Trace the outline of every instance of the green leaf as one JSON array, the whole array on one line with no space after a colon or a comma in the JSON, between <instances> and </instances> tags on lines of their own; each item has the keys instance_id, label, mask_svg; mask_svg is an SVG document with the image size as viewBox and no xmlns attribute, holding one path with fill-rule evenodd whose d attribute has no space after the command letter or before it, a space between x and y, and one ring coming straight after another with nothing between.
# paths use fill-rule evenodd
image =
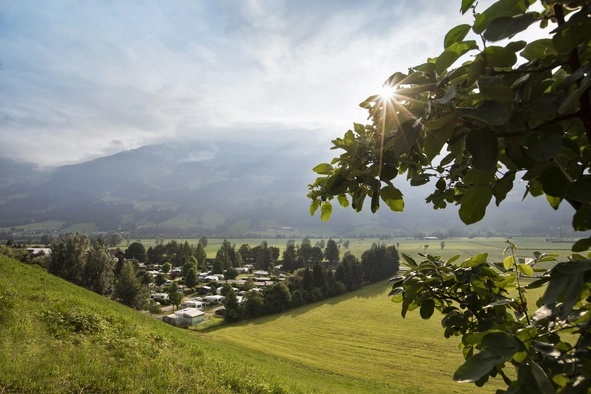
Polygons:
<instances>
[{"instance_id":1,"label":"green leaf","mask_svg":"<svg viewBox=\"0 0 591 394\"><path fill-rule=\"evenodd\" d=\"M562 146L562 135L553 127L547 127L539 131L540 138L538 141L528 147L527 153L529 157L535 160L540 161L546 160L555 157L559 152Z\"/></svg>"},{"instance_id":2,"label":"green leaf","mask_svg":"<svg viewBox=\"0 0 591 394\"><path fill-rule=\"evenodd\" d=\"M474 256L469 259L468 259L462 263L461 267L467 268L468 267L476 267L485 263L488 257L488 253L482 253Z\"/></svg>"},{"instance_id":3,"label":"green leaf","mask_svg":"<svg viewBox=\"0 0 591 394\"><path fill-rule=\"evenodd\" d=\"M517 270L523 274L527 276L532 276L534 273L533 268L530 266L526 264L518 264L517 266Z\"/></svg>"},{"instance_id":4,"label":"green leaf","mask_svg":"<svg viewBox=\"0 0 591 394\"><path fill-rule=\"evenodd\" d=\"M506 45L505 48L514 52L518 52L525 48L528 42L521 40L519 41L511 42Z\"/></svg>"},{"instance_id":5,"label":"green leaf","mask_svg":"<svg viewBox=\"0 0 591 394\"><path fill-rule=\"evenodd\" d=\"M414 127L415 120L410 120L403 123L400 127L397 133L394 138L394 151L397 156L401 156L410 150L410 149L416 142L420 134L421 128L419 127Z\"/></svg>"},{"instance_id":6,"label":"green leaf","mask_svg":"<svg viewBox=\"0 0 591 394\"><path fill-rule=\"evenodd\" d=\"M454 373L453 379L459 383L474 382L485 376L498 364L502 363L507 360L487 350L479 353L470 358L461 366Z\"/></svg>"},{"instance_id":7,"label":"green leaf","mask_svg":"<svg viewBox=\"0 0 591 394\"><path fill-rule=\"evenodd\" d=\"M478 86L481 94L485 99L490 100L494 100L503 103L508 103L512 102L513 98L513 92L510 87L504 84L501 78L495 77L491 78L480 78L478 81Z\"/></svg>"},{"instance_id":8,"label":"green leaf","mask_svg":"<svg viewBox=\"0 0 591 394\"><path fill-rule=\"evenodd\" d=\"M523 345L519 339L509 334L502 332L498 332L496 333L491 333L483 337L482 344L488 351L490 351L499 357L509 360L514 354L520 351L525 350Z\"/></svg>"},{"instance_id":9,"label":"green leaf","mask_svg":"<svg viewBox=\"0 0 591 394\"><path fill-rule=\"evenodd\" d=\"M587 250L591 248L591 238L586 238L578 240L572 247L571 250L574 252L582 252Z\"/></svg>"},{"instance_id":10,"label":"green leaf","mask_svg":"<svg viewBox=\"0 0 591 394\"><path fill-rule=\"evenodd\" d=\"M460 42L464 39L470 30L471 26L467 24L463 24L457 26L453 28L445 35L444 42L444 48L447 48L451 45L455 43Z\"/></svg>"},{"instance_id":11,"label":"green leaf","mask_svg":"<svg viewBox=\"0 0 591 394\"><path fill-rule=\"evenodd\" d=\"M544 371L539 364L530 357L530 361L529 365L531 365L531 371L538 386L540 394L555 394L556 391L550 380Z\"/></svg>"},{"instance_id":12,"label":"green leaf","mask_svg":"<svg viewBox=\"0 0 591 394\"><path fill-rule=\"evenodd\" d=\"M452 135L454 131L454 124L448 124L444 127L440 128L435 131L426 129L426 139L424 148L424 152L427 157L429 161L431 161L440 154L443 147L448 140ZM454 120L458 116L454 112Z\"/></svg>"},{"instance_id":13,"label":"green leaf","mask_svg":"<svg viewBox=\"0 0 591 394\"><path fill-rule=\"evenodd\" d=\"M330 218L332 211L332 204L328 201L326 201L322 204L321 209L321 219L322 221L326 221Z\"/></svg>"},{"instance_id":14,"label":"green leaf","mask_svg":"<svg viewBox=\"0 0 591 394\"><path fill-rule=\"evenodd\" d=\"M552 39L554 46L560 54L568 54L576 48L582 43L588 39L588 32L591 31L591 22L584 15L582 20L575 17L579 15L574 15L563 25L557 30ZM588 13L584 6L580 12Z\"/></svg>"},{"instance_id":15,"label":"green leaf","mask_svg":"<svg viewBox=\"0 0 591 394\"><path fill-rule=\"evenodd\" d=\"M321 202L321 200L315 199L317 200L313 200L310 206L310 216L313 216L314 214L320 206Z\"/></svg>"},{"instance_id":16,"label":"green leaf","mask_svg":"<svg viewBox=\"0 0 591 394\"><path fill-rule=\"evenodd\" d=\"M573 227L575 231L586 231L591 229L591 204L586 203L588 204L584 204L578 209L573 218Z\"/></svg>"},{"instance_id":17,"label":"green leaf","mask_svg":"<svg viewBox=\"0 0 591 394\"><path fill-rule=\"evenodd\" d=\"M349 180L339 174L328 177L325 184L325 189L329 195L337 195L346 192L349 185Z\"/></svg>"},{"instance_id":18,"label":"green leaf","mask_svg":"<svg viewBox=\"0 0 591 394\"><path fill-rule=\"evenodd\" d=\"M380 191L380 195L382 199L388 206L392 211L397 212L402 212L404 208L404 203L403 196L400 190L393 186L384 186Z\"/></svg>"},{"instance_id":19,"label":"green leaf","mask_svg":"<svg viewBox=\"0 0 591 394\"><path fill-rule=\"evenodd\" d=\"M536 15L533 13L527 13L522 15L511 17L502 17L494 19L490 22L483 35L486 40L491 41L496 41L510 37L517 33L527 29L534 21Z\"/></svg>"},{"instance_id":20,"label":"green leaf","mask_svg":"<svg viewBox=\"0 0 591 394\"><path fill-rule=\"evenodd\" d=\"M349 205L349 201L347 197L345 195L341 194L337 196L337 199L339 203L342 207L347 208Z\"/></svg>"},{"instance_id":21,"label":"green leaf","mask_svg":"<svg viewBox=\"0 0 591 394\"><path fill-rule=\"evenodd\" d=\"M581 95L588 94L588 90L591 85L591 74L587 73L587 75L583 79L580 84L576 91L567 96L567 97L562 103L558 110L559 113L562 114L568 113L580 106L580 103L579 103Z\"/></svg>"},{"instance_id":22,"label":"green leaf","mask_svg":"<svg viewBox=\"0 0 591 394\"><path fill-rule=\"evenodd\" d=\"M539 39L529 43L520 54L521 56L529 61L532 61L538 59L542 59L548 56L554 56L558 54L552 42L552 39Z\"/></svg>"},{"instance_id":23,"label":"green leaf","mask_svg":"<svg viewBox=\"0 0 591 394\"><path fill-rule=\"evenodd\" d=\"M460 201L461 206L459 210L459 215L462 221L466 224L472 224L478 222L485 216L486 208L492 198L492 190L487 186L475 186L467 191Z\"/></svg>"},{"instance_id":24,"label":"green leaf","mask_svg":"<svg viewBox=\"0 0 591 394\"><path fill-rule=\"evenodd\" d=\"M527 7L525 0L499 0L491 5L491 6L482 13L477 15L473 28L474 32L477 34L483 33L490 23L494 20L503 17L512 17L516 15L526 13Z\"/></svg>"},{"instance_id":25,"label":"green leaf","mask_svg":"<svg viewBox=\"0 0 591 394\"><path fill-rule=\"evenodd\" d=\"M510 270L514 263L514 259L513 256L508 256L504 259L503 264L503 265L506 270Z\"/></svg>"},{"instance_id":26,"label":"green leaf","mask_svg":"<svg viewBox=\"0 0 591 394\"><path fill-rule=\"evenodd\" d=\"M481 130L477 129L471 130L467 137L466 144L466 148L472 155L472 167L481 172L485 173L495 168L497 161L497 139L491 129L486 128Z\"/></svg>"},{"instance_id":27,"label":"green leaf","mask_svg":"<svg viewBox=\"0 0 591 394\"><path fill-rule=\"evenodd\" d=\"M478 80L480 76L484 74L486 67L486 62L481 55L478 55L474 61L470 65L468 69L467 77L466 82L466 86L468 87Z\"/></svg>"},{"instance_id":28,"label":"green leaf","mask_svg":"<svg viewBox=\"0 0 591 394\"><path fill-rule=\"evenodd\" d=\"M483 56L486 60L487 66L491 67L504 68L512 67L516 63L517 59L516 53L504 47L496 46L489 46L482 51Z\"/></svg>"},{"instance_id":29,"label":"green leaf","mask_svg":"<svg viewBox=\"0 0 591 394\"><path fill-rule=\"evenodd\" d=\"M476 0L462 0L461 9L461 13L464 14L471 8L473 4Z\"/></svg>"},{"instance_id":30,"label":"green leaf","mask_svg":"<svg viewBox=\"0 0 591 394\"><path fill-rule=\"evenodd\" d=\"M327 175L331 175L333 173L334 169L330 164L326 163L321 163L313 168L313 171L319 174Z\"/></svg>"},{"instance_id":31,"label":"green leaf","mask_svg":"<svg viewBox=\"0 0 591 394\"><path fill-rule=\"evenodd\" d=\"M422 318L426 320L430 318L433 314L434 313L435 303L433 299L429 298L424 301L423 302L420 309L420 314Z\"/></svg>"},{"instance_id":32,"label":"green leaf","mask_svg":"<svg viewBox=\"0 0 591 394\"><path fill-rule=\"evenodd\" d=\"M515 178L515 171L511 171L506 173L504 177L496 181L493 187L493 194L495 197L495 202L497 206L505 199L508 192L512 189Z\"/></svg>"},{"instance_id":33,"label":"green leaf","mask_svg":"<svg viewBox=\"0 0 591 394\"><path fill-rule=\"evenodd\" d=\"M568 180L563 173L558 167L551 167L544 170L539 180L541 182L544 193L551 196L556 197L563 197L565 193L565 189L569 184Z\"/></svg>"},{"instance_id":34,"label":"green leaf","mask_svg":"<svg viewBox=\"0 0 591 394\"><path fill-rule=\"evenodd\" d=\"M410 182L411 186L419 186L428 183L430 180L430 175L426 174L423 173L423 174L416 175L415 177L411 178Z\"/></svg>"},{"instance_id":35,"label":"green leaf","mask_svg":"<svg viewBox=\"0 0 591 394\"><path fill-rule=\"evenodd\" d=\"M457 118L456 112L449 114L430 120L423 122L423 125L426 130L432 131L440 129L448 125L452 122Z\"/></svg>"},{"instance_id":36,"label":"green leaf","mask_svg":"<svg viewBox=\"0 0 591 394\"><path fill-rule=\"evenodd\" d=\"M486 100L479 103L474 107L460 107L456 109L458 116L474 118L495 126L503 125L508 120L509 114L508 108L504 105L496 101Z\"/></svg>"},{"instance_id":37,"label":"green leaf","mask_svg":"<svg viewBox=\"0 0 591 394\"><path fill-rule=\"evenodd\" d=\"M554 197L547 194L546 195L546 199L550 205L554 210L557 210L559 208L561 201L562 203L562 198L560 197Z\"/></svg>"},{"instance_id":38,"label":"green leaf","mask_svg":"<svg viewBox=\"0 0 591 394\"><path fill-rule=\"evenodd\" d=\"M467 41L463 42L457 42L452 44L444 50L444 51L437 59L435 64L437 73L441 74L457 60L463 55L469 51L478 47L475 41Z\"/></svg>"}]
</instances>

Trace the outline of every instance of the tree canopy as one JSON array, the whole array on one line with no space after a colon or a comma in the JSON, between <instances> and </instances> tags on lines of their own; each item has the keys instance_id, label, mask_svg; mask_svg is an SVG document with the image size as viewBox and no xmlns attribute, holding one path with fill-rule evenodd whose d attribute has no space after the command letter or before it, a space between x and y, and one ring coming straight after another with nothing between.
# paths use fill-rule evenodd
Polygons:
<instances>
[{"instance_id":1,"label":"tree canopy","mask_svg":"<svg viewBox=\"0 0 591 394\"><path fill-rule=\"evenodd\" d=\"M591 229L591 108L589 90L591 83L590 46L591 26L589 1L542 1L542 10L534 10L528 0L499 0L482 12L476 12L473 23L456 26L444 36L442 52L424 63L409 68L407 72L396 72L385 81L386 93L368 97L359 105L368 111L369 124L356 124L341 137L333 140L333 148L345 151L329 163L320 163L313 170L320 175L310 187L311 215L320 209L322 219L327 221L332 211L331 201L336 197L340 205L361 211L368 197L372 212L376 212L383 201L393 212L404 210L404 195L396 186L403 174L413 187L431 182L435 189L426 199L436 210L451 204L459 205L459 216L465 224L481 221L492 199L498 206L512 189L515 181L520 179L527 183L526 196L544 196L554 210L565 201L574 208L573 227L577 232ZM538 28L540 38L530 42L514 39L514 34ZM591 237L575 243L574 251L587 250L591 245ZM462 0L461 12L465 14L473 8L474 0Z\"/></svg>"}]
</instances>

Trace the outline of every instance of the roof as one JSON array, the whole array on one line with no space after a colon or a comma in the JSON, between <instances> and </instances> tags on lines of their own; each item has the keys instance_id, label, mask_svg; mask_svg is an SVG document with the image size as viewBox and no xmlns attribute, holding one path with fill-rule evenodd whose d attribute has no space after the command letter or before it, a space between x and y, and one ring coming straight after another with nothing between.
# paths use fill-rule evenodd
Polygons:
<instances>
[{"instance_id":1,"label":"roof","mask_svg":"<svg viewBox=\"0 0 591 394\"><path fill-rule=\"evenodd\" d=\"M200 316L205 314L204 312L196 308L187 308L176 312L179 314L182 314L183 317L192 318Z\"/></svg>"}]
</instances>

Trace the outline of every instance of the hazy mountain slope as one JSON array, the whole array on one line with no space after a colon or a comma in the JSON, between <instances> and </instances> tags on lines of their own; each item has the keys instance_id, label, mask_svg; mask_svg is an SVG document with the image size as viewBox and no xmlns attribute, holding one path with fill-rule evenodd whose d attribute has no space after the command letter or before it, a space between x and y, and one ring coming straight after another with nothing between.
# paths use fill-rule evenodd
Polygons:
<instances>
[{"instance_id":1,"label":"hazy mountain slope","mask_svg":"<svg viewBox=\"0 0 591 394\"><path fill-rule=\"evenodd\" d=\"M335 201L332 219L325 224L316 216L310 219L307 186L316 176L311 169L323 159L317 153L293 152L286 146L281 148L245 142L216 144L196 141L151 145L82 163L39 172L32 165L3 160L10 167L0 172L0 228L23 227L34 229L36 223L52 220L64 221L63 229L72 224L94 222L100 231L117 231L169 232L178 227L186 234L203 233L229 233L237 222L249 221L250 227L241 232L258 232L281 227L295 227L319 234L396 233L396 229L411 231L432 231L454 227L469 232L490 227L515 232L523 228L544 229L568 225L572 213L567 206L555 213L543 199L528 198L526 203L521 202L523 190L512 191L500 209L489 207L496 214L487 216L484 221L467 228L459 221L456 207L435 211L423 201L432 186L411 188L402 180L397 183L405 195L405 213L390 213L384 204L376 216L367 212L355 213L350 209L341 209Z\"/></svg>"}]
</instances>

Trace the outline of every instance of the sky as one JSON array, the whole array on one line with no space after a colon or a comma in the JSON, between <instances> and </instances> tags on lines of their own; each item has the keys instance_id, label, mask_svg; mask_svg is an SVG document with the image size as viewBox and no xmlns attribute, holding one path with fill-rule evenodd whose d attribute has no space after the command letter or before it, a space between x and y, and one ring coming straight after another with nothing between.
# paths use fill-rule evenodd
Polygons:
<instances>
[{"instance_id":1,"label":"sky","mask_svg":"<svg viewBox=\"0 0 591 394\"><path fill-rule=\"evenodd\" d=\"M0 156L49 166L81 162L150 144L202 140L211 143L241 140L258 144L290 146L294 152L317 152L332 157L330 141L346 132L354 122L366 122L366 113L357 105L367 97L380 91L381 84L392 74L422 63L442 52L444 34L459 23L471 23L471 16L459 14L460 1L416 0L313 1L309 0L99 0L0 0L0 152Z\"/></svg>"}]
</instances>

